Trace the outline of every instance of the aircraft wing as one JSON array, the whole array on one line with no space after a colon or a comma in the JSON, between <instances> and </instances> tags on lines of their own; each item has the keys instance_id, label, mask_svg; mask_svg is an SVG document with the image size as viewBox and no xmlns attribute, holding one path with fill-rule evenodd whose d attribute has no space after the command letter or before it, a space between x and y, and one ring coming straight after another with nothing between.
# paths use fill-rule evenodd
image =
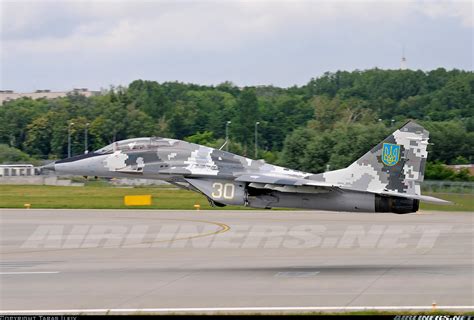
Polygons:
<instances>
[{"instance_id":1,"label":"aircraft wing","mask_svg":"<svg viewBox=\"0 0 474 320\"><path fill-rule=\"evenodd\" d=\"M136 174L143 175L143 171L142 170L132 169L134 168L124 167L126 168L117 169L113 171L121 173Z\"/></svg>"},{"instance_id":2,"label":"aircraft wing","mask_svg":"<svg viewBox=\"0 0 474 320\"><path fill-rule=\"evenodd\" d=\"M252 183L271 184L280 185L303 186L308 186L323 187L332 188L337 186L332 185L334 184L319 181L315 181L297 177L286 175L276 175L262 174L256 173L258 174L245 174L238 177L235 181Z\"/></svg>"},{"instance_id":3,"label":"aircraft wing","mask_svg":"<svg viewBox=\"0 0 474 320\"><path fill-rule=\"evenodd\" d=\"M282 192L305 193L326 193L338 188L332 184L324 182L310 180L302 178L286 175L252 174L245 174L240 176L235 180L238 182L244 182L249 183L249 186L254 188L261 189L275 190Z\"/></svg>"}]
</instances>

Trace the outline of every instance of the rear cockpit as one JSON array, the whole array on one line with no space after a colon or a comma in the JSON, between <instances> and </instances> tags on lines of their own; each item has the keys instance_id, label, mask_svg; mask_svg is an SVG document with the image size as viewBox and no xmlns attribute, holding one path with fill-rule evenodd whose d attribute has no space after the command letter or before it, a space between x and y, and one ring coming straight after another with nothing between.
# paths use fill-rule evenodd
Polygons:
<instances>
[{"instance_id":1,"label":"rear cockpit","mask_svg":"<svg viewBox=\"0 0 474 320\"><path fill-rule=\"evenodd\" d=\"M103 154L110 153L117 151L139 151L152 149L156 149L160 147L168 147L174 144L177 140L168 139L164 138L156 137L144 137L142 138L135 138L123 140L115 142L95 151L95 153Z\"/></svg>"}]
</instances>

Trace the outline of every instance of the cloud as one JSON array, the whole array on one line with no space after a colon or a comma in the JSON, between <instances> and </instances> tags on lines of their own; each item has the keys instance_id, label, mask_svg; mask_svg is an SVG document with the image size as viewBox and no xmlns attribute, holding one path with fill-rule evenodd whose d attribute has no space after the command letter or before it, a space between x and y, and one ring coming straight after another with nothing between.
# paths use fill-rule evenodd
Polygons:
<instances>
[{"instance_id":1,"label":"cloud","mask_svg":"<svg viewBox=\"0 0 474 320\"><path fill-rule=\"evenodd\" d=\"M271 67L270 62L279 67L283 64L294 65L286 72L292 76L305 68L297 65L294 56L306 63L317 57L321 62L320 68L348 68L352 65L370 67L372 62L381 67L379 60L388 50L401 49L402 41L424 43L427 36L417 23L423 21L433 33L436 24L451 32L456 24L457 33L472 33L472 3L456 1L292 1L122 1L76 1L72 0L56 1L1 1L2 62L10 67L2 75L4 81L20 76L12 71L14 65L25 64L35 71L44 69L53 70L60 77L67 78L71 72L68 61L102 70L104 79L115 71L111 69L120 64L122 72L140 76L152 70L159 74L179 74L177 70L183 64L189 74L207 74L206 81L233 79L222 72L241 79L239 69L254 73L254 81L265 82L268 76L277 76L275 66ZM372 43L376 43L381 47L369 48ZM61 70L68 70L69 74L61 74ZM236 64L234 71L228 63ZM454 37L443 41L456 41ZM350 49L354 54L347 57ZM177 66L172 71L169 65Z\"/></svg>"},{"instance_id":2,"label":"cloud","mask_svg":"<svg viewBox=\"0 0 474 320\"><path fill-rule=\"evenodd\" d=\"M418 10L424 14L434 19L439 18L446 17L453 18L459 21L463 26L467 27L474 28L473 11L473 2L471 1L438 2L440 1L432 2L425 1L422 3L418 4Z\"/></svg>"},{"instance_id":3,"label":"cloud","mask_svg":"<svg viewBox=\"0 0 474 320\"><path fill-rule=\"evenodd\" d=\"M286 29L319 28L345 20L350 20L358 23L371 24L392 22L401 23L409 16L418 13L426 15L434 19L445 17L458 19L463 25L472 27L472 10L468 10L471 2L414 2L402 1L398 2L322 1L251 1L203 2L171 2L157 1L153 2L87 1L48 1L38 2L17 1L2 3L3 43L10 52L29 50L40 52L63 52L90 49L101 51L105 49L120 50L139 48L171 49L180 50L231 50L243 45L247 42L269 37L275 37Z\"/></svg>"}]
</instances>

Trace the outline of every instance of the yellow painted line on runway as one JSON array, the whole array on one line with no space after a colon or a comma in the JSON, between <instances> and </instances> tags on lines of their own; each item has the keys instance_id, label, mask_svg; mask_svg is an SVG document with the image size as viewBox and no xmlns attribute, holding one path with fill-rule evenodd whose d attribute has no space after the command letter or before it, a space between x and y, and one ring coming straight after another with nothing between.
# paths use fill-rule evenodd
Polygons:
<instances>
[{"instance_id":1,"label":"yellow painted line on runway","mask_svg":"<svg viewBox=\"0 0 474 320\"><path fill-rule=\"evenodd\" d=\"M212 224L219 226L221 229L211 232L184 237L173 239L160 240L156 241L143 242L135 244L134 245L144 244L157 243L172 242L182 240L186 240L215 235L229 231L231 228L227 225L223 223L216 222L210 221L200 220L170 219L161 219L164 220L170 220L179 221L194 222Z\"/></svg>"},{"instance_id":2,"label":"yellow painted line on runway","mask_svg":"<svg viewBox=\"0 0 474 320\"><path fill-rule=\"evenodd\" d=\"M158 218L157 220L177 221L186 222L192 222L212 224L217 226L221 228L219 230L210 232L172 239L167 239L154 241L135 243L134 245L146 244L157 243L172 242L182 240L186 240L215 235L223 233L228 231L231 229L228 225L223 223L204 220L180 219L176 219ZM100 247L87 248L64 248L52 249L40 250L24 251L2 252L3 255L8 254L38 253L47 252L63 251L74 250L97 249L98 248L104 249L109 248L121 248L116 246L109 247L105 246ZM122 216L117 218L123 218Z\"/></svg>"}]
</instances>

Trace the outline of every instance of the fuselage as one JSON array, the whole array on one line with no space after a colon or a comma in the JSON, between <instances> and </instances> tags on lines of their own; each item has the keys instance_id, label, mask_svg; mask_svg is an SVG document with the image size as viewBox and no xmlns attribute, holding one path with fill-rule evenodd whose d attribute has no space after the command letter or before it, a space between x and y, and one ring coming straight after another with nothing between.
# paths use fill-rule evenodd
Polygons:
<instances>
[{"instance_id":1,"label":"fuselage","mask_svg":"<svg viewBox=\"0 0 474 320\"><path fill-rule=\"evenodd\" d=\"M113 178L119 177L155 179L173 181L181 177L219 177L219 179L232 179L243 173L266 173L286 175L303 178L310 176L311 174L265 163L263 160L255 160L237 155L229 152L174 139L151 137L153 138L138 138L118 141L96 151L56 161L53 168L59 175L72 175L93 176Z\"/></svg>"},{"instance_id":2,"label":"fuselage","mask_svg":"<svg viewBox=\"0 0 474 320\"><path fill-rule=\"evenodd\" d=\"M163 180L180 187L198 192L206 196L212 205L240 205L261 208L271 208L275 207L360 212L393 212L402 213L413 212L418 209L418 201L400 198L385 197L366 189L351 188L359 182L352 173L346 182L341 179L346 169L331 172L332 175L308 173L265 163L263 160L255 160L224 151L179 140L153 137L131 139L115 142L96 151L57 161L53 164L48 165L45 169L55 170L58 175L90 176L112 178L138 178ZM339 187L335 187L334 178L339 179ZM347 188L338 188L348 182Z\"/></svg>"}]
</instances>

